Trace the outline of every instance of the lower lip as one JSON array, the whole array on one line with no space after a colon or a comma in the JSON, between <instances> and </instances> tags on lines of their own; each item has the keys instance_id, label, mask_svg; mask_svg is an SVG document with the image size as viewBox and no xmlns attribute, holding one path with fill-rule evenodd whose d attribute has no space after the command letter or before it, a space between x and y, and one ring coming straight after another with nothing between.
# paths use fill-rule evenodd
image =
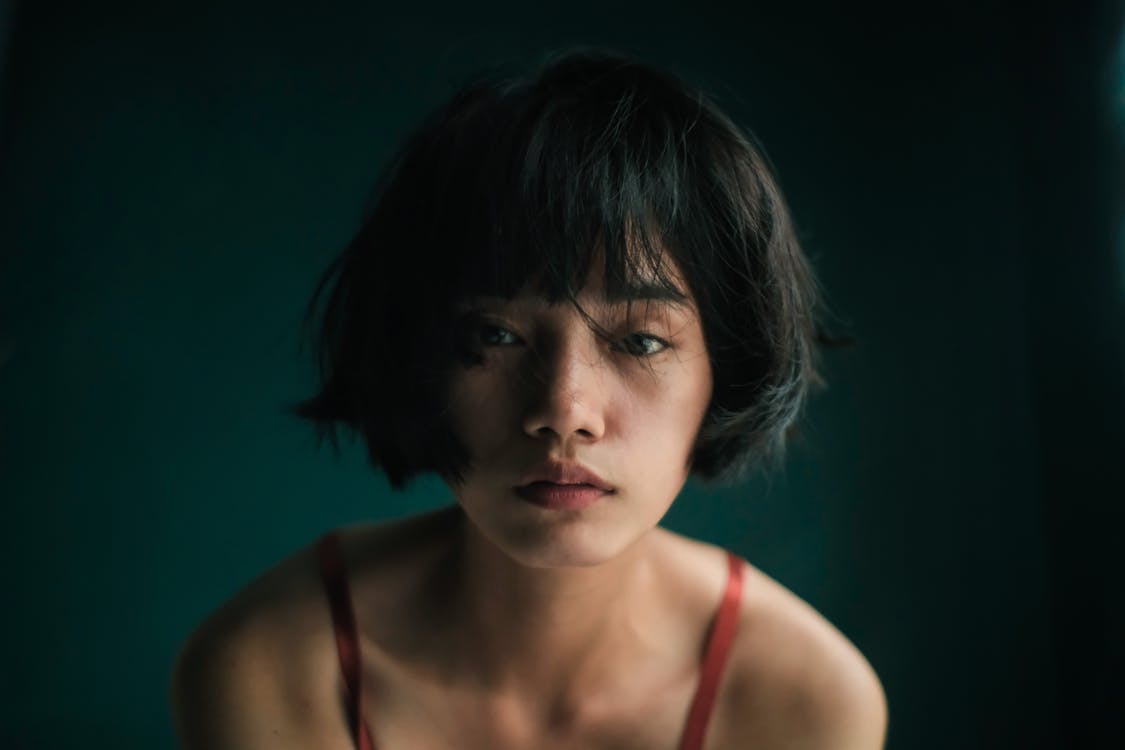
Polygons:
<instances>
[{"instance_id":1,"label":"lower lip","mask_svg":"<svg viewBox=\"0 0 1125 750\"><path fill-rule=\"evenodd\" d=\"M556 484L548 482L535 482L516 488L516 493L522 498L536 505L553 510L575 510L585 508L595 503L609 492L587 484Z\"/></svg>"}]
</instances>

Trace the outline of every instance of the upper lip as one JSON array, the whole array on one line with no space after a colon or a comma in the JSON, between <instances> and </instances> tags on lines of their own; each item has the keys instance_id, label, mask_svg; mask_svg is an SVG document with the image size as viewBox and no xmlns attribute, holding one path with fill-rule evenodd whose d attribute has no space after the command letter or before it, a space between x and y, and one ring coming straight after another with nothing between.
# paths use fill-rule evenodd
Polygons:
<instances>
[{"instance_id":1,"label":"upper lip","mask_svg":"<svg viewBox=\"0 0 1125 750\"><path fill-rule=\"evenodd\" d=\"M556 484L587 484L608 492L614 489L594 472L581 464L574 462L547 461L536 466L521 477L518 486L522 487L535 482L548 482Z\"/></svg>"}]
</instances>

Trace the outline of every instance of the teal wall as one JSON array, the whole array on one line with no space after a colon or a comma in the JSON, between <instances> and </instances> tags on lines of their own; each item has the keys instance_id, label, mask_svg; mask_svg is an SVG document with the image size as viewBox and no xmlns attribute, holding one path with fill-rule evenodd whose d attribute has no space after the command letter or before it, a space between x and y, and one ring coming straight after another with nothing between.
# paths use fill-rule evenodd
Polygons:
<instances>
[{"instance_id":1,"label":"teal wall","mask_svg":"<svg viewBox=\"0 0 1125 750\"><path fill-rule=\"evenodd\" d=\"M314 3L26 3L16 7L7 47L0 152L0 482L4 633L0 690L0 747L171 747L165 693L171 659L193 624L261 570L332 525L396 516L449 502L434 480L393 495L353 447L337 460L281 409L310 391L312 370L297 352L300 319L317 275L349 238L376 172L401 137L468 74L489 63L536 61L546 49L577 43L608 45L672 67L707 87L765 143L841 325L859 345L826 355L829 389L813 400L806 427L782 474L720 491L690 485L665 522L671 528L729 546L816 605L867 653L889 691L891 748L1059 747L1071 740L1099 742L1122 725L1102 711L1111 669L1083 665L1120 651L1121 609L1109 586L1121 558L1108 537L1122 496L1122 268L1115 266L1113 151L1101 141L1097 64L1109 56L1108 11L940 6L925 22L872 11L697 3L691 12L644 4L571 3L563 10L466 11L464 6L339 4L333 13Z\"/></svg>"}]
</instances>

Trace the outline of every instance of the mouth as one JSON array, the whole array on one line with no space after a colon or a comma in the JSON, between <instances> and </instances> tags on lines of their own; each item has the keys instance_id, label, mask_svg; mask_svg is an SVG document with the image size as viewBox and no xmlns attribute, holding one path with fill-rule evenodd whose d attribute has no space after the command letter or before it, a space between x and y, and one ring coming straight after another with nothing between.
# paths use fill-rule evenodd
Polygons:
<instances>
[{"instance_id":1,"label":"mouth","mask_svg":"<svg viewBox=\"0 0 1125 750\"><path fill-rule=\"evenodd\" d=\"M554 510L577 510L591 506L607 495L614 494L617 490L591 469L578 462L567 462L549 459L533 468L521 477L514 491L522 499L543 508Z\"/></svg>"},{"instance_id":2,"label":"mouth","mask_svg":"<svg viewBox=\"0 0 1125 750\"><path fill-rule=\"evenodd\" d=\"M550 510L577 510L591 506L605 496L614 492L588 483L560 483L538 480L516 487L515 491L518 496L531 503Z\"/></svg>"},{"instance_id":3,"label":"mouth","mask_svg":"<svg viewBox=\"0 0 1125 750\"><path fill-rule=\"evenodd\" d=\"M607 493L615 491L613 487L592 470L578 462L563 462L555 460L549 460L538 465L522 476L519 481L517 486L522 488L538 483L543 483L564 486L586 486L595 488Z\"/></svg>"}]
</instances>

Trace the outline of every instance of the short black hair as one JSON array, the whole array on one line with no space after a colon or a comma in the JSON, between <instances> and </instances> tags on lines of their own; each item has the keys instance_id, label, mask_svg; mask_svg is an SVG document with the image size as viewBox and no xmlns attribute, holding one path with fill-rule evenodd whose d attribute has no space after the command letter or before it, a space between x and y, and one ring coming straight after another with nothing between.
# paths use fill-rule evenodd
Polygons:
<instances>
[{"instance_id":1,"label":"short black hair","mask_svg":"<svg viewBox=\"0 0 1125 750\"><path fill-rule=\"evenodd\" d=\"M324 274L310 304L307 323L319 366L320 392L292 408L335 445L341 425L364 438L369 459L397 489L425 471L459 479L467 465L467 451L450 431L445 394L449 374L463 356L458 340L457 304L476 295L511 297L533 277L551 301L575 300L595 259L603 259L607 294L629 297L631 279L642 273L674 293L680 288L663 258L671 256L697 305L712 366L713 393L691 455L691 473L703 480L733 481L755 466L776 465L817 374L817 290L814 276L797 240L782 194L758 146L706 94L669 72L611 52L574 49L552 57L531 76L489 74L475 78L433 114L406 141L383 172L357 234Z\"/></svg>"}]
</instances>

